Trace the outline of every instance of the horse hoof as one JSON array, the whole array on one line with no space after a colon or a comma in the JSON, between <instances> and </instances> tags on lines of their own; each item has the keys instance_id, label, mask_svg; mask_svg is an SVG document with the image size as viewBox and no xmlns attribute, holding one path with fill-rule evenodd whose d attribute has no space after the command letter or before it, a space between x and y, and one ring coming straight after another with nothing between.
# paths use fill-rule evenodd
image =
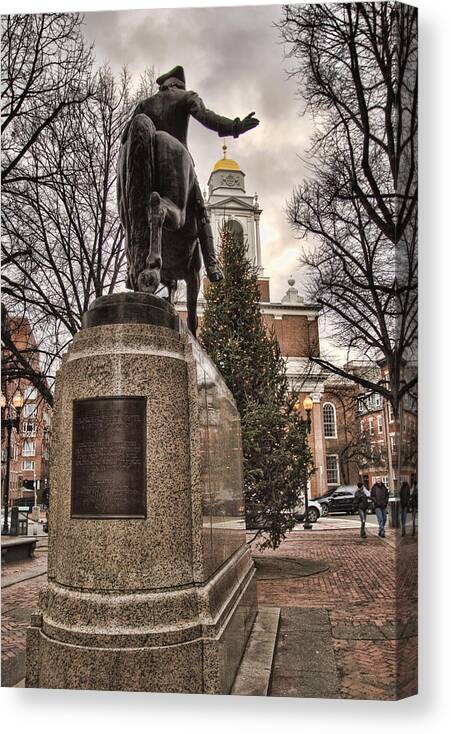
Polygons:
<instances>
[{"instance_id":1,"label":"horse hoof","mask_svg":"<svg viewBox=\"0 0 451 734\"><path fill-rule=\"evenodd\" d=\"M160 271L157 269L146 269L141 272L138 278L138 288L139 292L154 293L158 287L160 283Z\"/></svg>"},{"instance_id":2,"label":"horse hoof","mask_svg":"<svg viewBox=\"0 0 451 734\"><path fill-rule=\"evenodd\" d=\"M151 193L150 202L151 208L154 209L159 207L161 200L160 196L157 192L153 192Z\"/></svg>"}]
</instances>

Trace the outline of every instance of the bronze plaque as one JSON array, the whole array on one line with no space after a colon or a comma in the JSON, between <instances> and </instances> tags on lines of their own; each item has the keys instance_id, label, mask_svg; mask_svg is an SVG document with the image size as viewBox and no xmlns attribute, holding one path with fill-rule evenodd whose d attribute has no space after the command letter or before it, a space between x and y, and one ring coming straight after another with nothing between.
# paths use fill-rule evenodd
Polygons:
<instances>
[{"instance_id":1,"label":"bronze plaque","mask_svg":"<svg viewBox=\"0 0 451 734\"><path fill-rule=\"evenodd\" d=\"M146 397L109 397L92 399L74 400L73 405L72 471L72 488L71 509L73 517L117 518L146 518Z\"/></svg>"}]
</instances>

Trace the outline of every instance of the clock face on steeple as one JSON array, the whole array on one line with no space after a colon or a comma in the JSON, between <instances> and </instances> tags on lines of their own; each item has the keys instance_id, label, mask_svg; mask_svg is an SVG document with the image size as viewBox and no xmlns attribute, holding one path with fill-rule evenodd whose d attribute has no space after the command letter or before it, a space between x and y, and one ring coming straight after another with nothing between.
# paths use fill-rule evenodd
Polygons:
<instances>
[{"instance_id":1,"label":"clock face on steeple","mask_svg":"<svg viewBox=\"0 0 451 734\"><path fill-rule=\"evenodd\" d=\"M221 184L230 187L238 187L240 182L239 177L230 173L229 174L221 177Z\"/></svg>"}]
</instances>

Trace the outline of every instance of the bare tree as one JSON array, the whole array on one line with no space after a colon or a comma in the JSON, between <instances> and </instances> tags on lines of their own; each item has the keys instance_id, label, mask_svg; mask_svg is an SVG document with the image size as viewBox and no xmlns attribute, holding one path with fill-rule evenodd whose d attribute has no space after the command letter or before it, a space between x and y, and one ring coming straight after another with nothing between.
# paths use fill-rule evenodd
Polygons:
<instances>
[{"instance_id":1,"label":"bare tree","mask_svg":"<svg viewBox=\"0 0 451 734\"><path fill-rule=\"evenodd\" d=\"M54 117L45 106L42 111L46 124L21 158L20 177L9 178L3 197L2 220L3 230L4 296L9 312L16 316L24 314L31 324L40 353L40 360L27 361L26 354L14 352L14 340L4 324L2 341L9 346L9 354L14 356L17 370L22 370L49 403L52 399L50 385L61 355L81 325L82 316L93 298L112 292L123 283L124 259L121 230L116 205L116 163L121 133L131 109L136 103L136 95L131 93L131 81L125 69L118 82L107 67L93 73L91 57L78 53L76 59L83 58L87 66L82 70L89 93L80 104L65 104ZM153 70L148 70L141 80L140 92L152 93ZM58 63L49 73L51 89L53 73L57 78L53 86L59 90L61 71Z\"/></svg>"},{"instance_id":2,"label":"bare tree","mask_svg":"<svg viewBox=\"0 0 451 734\"><path fill-rule=\"evenodd\" d=\"M335 346L346 350L350 356L374 364L383 359L387 366L387 378L373 379L362 371L348 370L333 359L312 354L311 359L324 368L348 378L367 389L378 392L391 402L396 416L403 397L416 384L416 373L406 379L403 364L416 356L417 328L417 9L389 2L285 6L279 26L305 106L304 111L313 115L314 131L309 157L310 175L294 192L288 207L288 216L296 233L301 237L309 236L310 244L303 249L302 261L307 267L307 285L309 298L323 305L330 331L328 336Z\"/></svg>"},{"instance_id":3,"label":"bare tree","mask_svg":"<svg viewBox=\"0 0 451 734\"><path fill-rule=\"evenodd\" d=\"M11 186L28 179L26 155L41 135L59 116L63 111L84 103L90 97L90 68L92 64L91 49L86 47L81 34L82 15L64 14L9 15L2 17L2 179L3 192L9 191Z\"/></svg>"}]
</instances>

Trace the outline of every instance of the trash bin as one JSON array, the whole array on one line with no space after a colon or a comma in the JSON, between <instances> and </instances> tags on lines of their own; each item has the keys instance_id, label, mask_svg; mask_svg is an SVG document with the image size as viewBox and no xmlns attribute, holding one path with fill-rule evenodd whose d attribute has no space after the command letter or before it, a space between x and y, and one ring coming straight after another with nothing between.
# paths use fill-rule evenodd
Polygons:
<instances>
[{"instance_id":1,"label":"trash bin","mask_svg":"<svg viewBox=\"0 0 451 734\"><path fill-rule=\"evenodd\" d=\"M18 535L28 536L28 514L22 513L19 514L18 523Z\"/></svg>"},{"instance_id":2,"label":"trash bin","mask_svg":"<svg viewBox=\"0 0 451 734\"><path fill-rule=\"evenodd\" d=\"M398 497L394 497L389 499L389 524L391 528L398 528L400 525L400 501Z\"/></svg>"},{"instance_id":3,"label":"trash bin","mask_svg":"<svg viewBox=\"0 0 451 734\"><path fill-rule=\"evenodd\" d=\"M9 533L11 536L15 536L19 535L19 510L17 506L12 506L10 514L10 528Z\"/></svg>"}]
</instances>

